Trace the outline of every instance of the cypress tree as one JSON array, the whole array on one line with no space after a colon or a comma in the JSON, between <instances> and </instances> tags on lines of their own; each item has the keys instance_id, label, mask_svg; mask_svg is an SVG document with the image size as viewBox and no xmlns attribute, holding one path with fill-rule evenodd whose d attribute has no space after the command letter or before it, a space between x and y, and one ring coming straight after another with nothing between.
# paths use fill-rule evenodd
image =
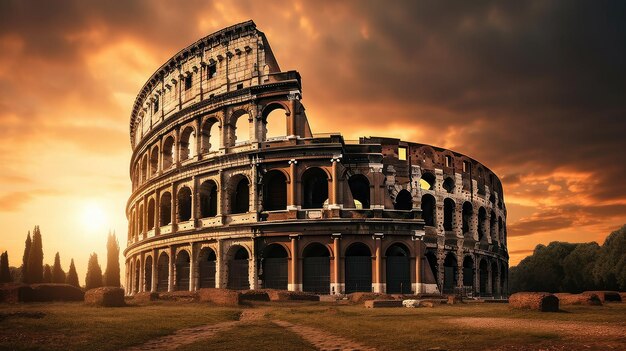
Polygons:
<instances>
[{"instance_id":1,"label":"cypress tree","mask_svg":"<svg viewBox=\"0 0 626 351\"><path fill-rule=\"evenodd\" d=\"M115 233L109 233L107 243L107 264L105 273L105 277L104 286L111 286L120 287L120 277L119 254L119 250L120 250L118 241L116 238Z\"/></svg>"},{"instance_id":2,"label":"cypress tree","mask_svg":"<svg viewBox=\"0 0 626 351\"><path fill-rule=\"evenodd\" d=\"M0 255L0 283L3 283L12 282L12 279L9 267L8 258L8 252L6 251Z\"/></svg>"},{"instance_id":3,"label":"cypress tree","mask_svg":"<svg viewBox=\"0 0 626 351\"><path fill-rule=\"evenodd\" d=\"M100 266L98 262L97 253L92 253L89 258L86 276L85 283L87 290L99 287L101 287L103 282L102 275L102 271Z\"/></svg>"},{"instance_id":4,"label":"cypress tree","mask_svg":"<svg viewBox=\"0 0 626 351\"><path fill-rule=\"evenodd\" d=\"M52 282L55 283L65 283L66 278L66 274L65 273L62 269L60 262L60 256L58 252L57 252L55 256L55 259L54 264L52 270Z\"/></svg>"},{"instance_id":5,"label":"cypress tree","mask_svg":"<svg viewBox=\"0 0 626 351\"><path fill-rule=\"evenodd\" d=\"M38 283L42 282L43 278L43 258L42 239L39 227L37 226L34 228L32 242L29 253L28 264L28 279L30 283Z\"/></svg>"},{"instance_id":6,"label":"cypress tree","mask_svg":"<svg viewBox=\"0 0 626 351\"><path fill-rule=\"evenodd\" d=\"M28 231L27 237L25 243L25 248L23 256L22 273L22 282L25 283L29 283L28 274L28 263L31 245L32 245L32 239L31 241L30 231Z\"/></svg>"},{"instance_id":7,"label":"cypress tree","mask_svg":"<svg viewBox=\"0 0 626 351\"><path fill-rule=\"evenodd\" d=\"M69 269L66 279L66 284L68 284L76 287L80 287L76 270L73 259L71 259L71 263Z\"/></svg>"},{"instance_id":8,"label":"cypress tree","mask_svg":"<svg viewBox=\"0 0 626 351\"><path fill-rule=\"evenodd\" d=\"M52 273L51 266L47 264L45 264L43 270L43 280L40 282L47 283L52 283Z\"/></svg>"}]
</instances>

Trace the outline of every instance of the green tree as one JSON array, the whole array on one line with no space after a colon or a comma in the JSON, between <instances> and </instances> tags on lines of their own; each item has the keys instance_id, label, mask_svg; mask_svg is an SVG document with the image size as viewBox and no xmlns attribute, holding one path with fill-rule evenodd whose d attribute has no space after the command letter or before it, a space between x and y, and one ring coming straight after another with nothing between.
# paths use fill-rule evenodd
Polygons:
<instances>
[{"instance_id":1,"label":"green tree","mask_svg":"<svg viewBox=\"0 0 626 351\"><path fill-rule=\"evenodd\" d=\"M597 284L607 290L626 290L626 224L619 229L611 233L606 239L602 246L599 254L597 257L595 266L593 270L595 280Z\"/></svg>"},{"instance_id":2,"label":"green tree","mask_svg":"<svg viewBox=\"0 0 626 351\"><path fill-rule=\"evenodd\" d=\"M120 277L119 254L120 249L118 241L114 233L109 233L107 243L107 263L105 273L105 277L104 286L111 286L120 287Z\"/></svg>"},{"instance_id":3,"label":"green tree","mask_svg":"<svg viewBox=\"0 0 626 351\"><path fill-rule=\"evenodd\" d=\"M594 268L596 264L596 258L600 251L600 246L595 242L587 243L578 244L576 248L563 260L563 272L564 270L563 287L564 291L578 293L589 290L595 290L596 286L593 273Z\"/></svg>"},{"instance_id":4,"label":"green tree","mask_svg":"<svg viewBox=\"0 0 626 351\"><path fill-rule=\"evenodd\" d=\"M532 255L527 257L521 261L519 265L510 269L509 274L509 286L511 292L524 291L538 291L559 292L564 290L563 283L564 271L563 266L563 262L568 255L576 248L577 244L561 242L552 242L547 246L541 245L537 245Z\"/></svg>"},{"instance_id":5,"label":"green tree","mask_svg":"<svg viewBox=\"0 0 626 351\"><path fill-rule=\"evenodd\" d=\"M98 262L97 253L92 253L89 258L86 276L85 283L87 290L99 287L101 287L103 282L102 275L102 271L100 266Z\"/></svg>"},{"instance_id":6,"label":"green tree","mask_svg":"<svg viewBox=\"0 0 626 351\"><path fill-rule=\"evenodd\" d=\"M52 270L52 282L55 283L65 283L66 278L66 274L65 273L62 269L60 262L60 256L58 251L55 256L54 264Z\"/></svg>"},{"instance_id":7,"label":"green tree","mask_svg":"<svg viewBox=\"0 0 626 351\"><path fill-rule=\"evenodd\" d=\"M43 256L42 239L39 227L37 226L34 228L32 242L29 253L28 264L28 279L30 283L38 283L42 282L43 278Z\"/></svg>"},{"instance_id":8,"label":"green tree","mask_svg":"<svg viewBox=\"0 0 626 351\"><path fill-rule=\"evenodd\" d=\"M30 251L31 245L32 247L32 242L30 232L29 230L27 236L25 243L25 248L23 256L22 271L21 273L22 277L21 281L24 283L29 283L28 274L28 263Z\"/></svg>"},{"instance_id":9,"label":"green tree","mask_svg":"<svg viewBox=\"0 0 626 351\"><path fill-rule=\"evenodd\" d=\"M66 279L65 283L76 287L80 287L79 284L78 277L74 263L74 262L72 258L71 261L70 265Z\"/></svg>"},{"instance_id":10,"label":"green tree","mask_svg":"<svg viewBox=\"0 0 626 351\"><path fill-rule=\"evenodd\" d=\"M11 275L9 267L8 254L7 250L5 252L0 255L0 283L4 283L11 282L13 281Z\"/></svg>"},{"instance_id":11,"label":"green tree","mask_svg":"<svg viewBox=\"0 0 626 351\"><path fill-rule=\"evenodd\" d=\"M45 264L43 268L43 280L40 282L45 283L52 283L52 273L51 266L47 264Z\"/></svg>"}]
</instances>

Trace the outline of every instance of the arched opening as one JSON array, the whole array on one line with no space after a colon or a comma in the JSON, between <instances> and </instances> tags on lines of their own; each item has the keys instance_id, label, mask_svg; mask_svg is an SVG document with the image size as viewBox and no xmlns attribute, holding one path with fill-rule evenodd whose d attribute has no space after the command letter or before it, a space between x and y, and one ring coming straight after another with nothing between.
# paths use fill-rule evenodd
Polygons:
<instances>
[{"instance_id":1,"label":"arched opening","mask_svg":"<svg viewBox=\"0 0 626 351\"><path fill-rule=\"evenodd\" d=\"M499 287L498 280L498 266L496 262L492 262L491 267L491 292L493 296L498 296L499 294L499 290L498 292Z\"/></svg>"},{"instance_id":2,"label":"arched opening","mask_svg":"<svg viewBox=\"0 0 626 351\"><path fill-rule=\"evenodd\" d=\"M367 177L361 174L356 174L351 176L348 181L350 190L354 201L355 208L360 209L370 209L370 185Z\"/></svg>"},{"instance_id":3,"label":"arched opening","mask_svg":"<svg viewBox=\"0 0 626 351\"><path fill-rule=\"evenodd\" d=\"M200 251L199 258L199 263L198 267L199 277L199 288L216 288L216 255L214 251L210 248L204 248Z\"/></svg>"},{"instance_id":4,"label":"arched opening","mask_svg":"<svg viewBox=\"0 0 626 351\"><path fill-rule=\"evenodd\" d=\"M463 234L466 238L470 236L470 226L472 219L473 211L473 207L471 203L467 201L463 203L462 212L462 228Z\"/></svg>"},{"instance_id":5,"label":"arched opening","mask_svg":"<svg viewBox=\"0 0 626 351\"><path fill-rule=\"evenodd\" d=\"M176 272L176 286L175 290L180 291L188 291L190 286L190 256L186 250L183 250L178 253L175 266Z\"/></svg>"},{"instance_id":6,"label":"arched opening","mask_svg":"<svg viewBox=\"0 0 626 351\"><path fill-rule=\"evenodd\" d=\"M167 225L171 223L171 214L172 198L170 192L166 192L161 196L160 207L160 225L162 226Z\"/></svg>"},{"instance_id":7,"label":"arched opening","mask_svg":"<svg viewBox=\"0 0 626 351\"><path fill-rule=\"evenodd\" d=\"M354 292L371 292L372 286L372 257L371 252L368 246L362 243L357 242L349 246L345 253L345 293L348 294Z\"/></svg>"},{"instance_id":8,"label":"arched opening","mask_svg":"<svg viewBox=\"0 0 626 351\"><path fill-rule=\"evenodd\" d=\"M245 213L249 211L249 195L250 197L249 188L249 182L247 178L242 176L239 176L234 179L236 185L234 188L234 193L231 193L231 213L234 214Z\"/></svg>"},{"instance_id":9,"label":"arched opening","mask_svg":"<svg viewBox=\"0 0 626 351\"><path fill-rule=\"evenodd\" d=\"M157 262L157 292L163 292L168 291L169 275L169 258L166 253L161 253Z\"/></svg>"},{"instance_id":10,"label":"arched opening","mask_svg":"<svg viewBox=\"0 0 626 351\"><path fill-rule=\"evenodd\" d=\"M190 220L192 215L192 196L191 191L189 187L183 187L179 190L177 199L178 211L178 218L179 222L184 222Z\"/></svg>"},{"instance_id":11,"label":"arched opening","mask_svg":"<svg viewBox=\"0 0 626 351\"><path fill-rule=\"evenodd\" d=\"M148 203L147 222L148 220L148 230L153 230L155 227L155 199L151 198Z\"/></svg>"},{"instance_id":12,"label":"arched opening","mask_svg":"<svg viewBox=\"0 0 626 351\"><path fill-rule=\"evenodd\" d=\"M504 244L504 235L503 222L502 217L498 217L498 233L501 244Z\"/></svg>"},{"instance_id":13,"label":"arched opening","mask_svg":"<svg viewBox=\"0 0 626 351\"><path fill-rule=\"evenodd\" d=\"M136 261L135 265L134 278L134 282L133 289L134 293L137 293L139 291L140 277L140 262L138 261Z\"/></svg>"},{"instance_id":14,"label":"arched opening","mask_svg":"<svg viewBox=\"0 0 626 351\"><path fill-rule=\"evenodd\" d=\"M192 127L188 126L182 132L180 136L180 160L182 161L193 158L196 153L196 142L195 131Z\"/></svg>"},{"instance_id":15,"label":"arched opening","mask_svg":"<svg viewBox=\"0 0 626 351\"><path fill-rule=\"evenodd\" d=\"M484 238L485 240L486 222L486 211L484 207L480 207L479 209L478 216L478 238L481 242Z\"/></svg>"},{"instance_id":16,"label":"arched opening","mask_svg":"<svg viewBox=\"0 0 626 351\"><path fill-rule=\"evenodd\" d=\"M141 168L141 182L143 183L145 182L147 178L148 168L148 159L147 155L144 155L143 159L142 157Z\"/></svg>"},{"instance_id":17,"label":"arched opening","mask_svg":"<svg viewBox=\"0 0 626 351\"><path fill-rule=\"evenodd\" d=\"M413 205L413 201L411 193L407 190L405 189L401 189L397 194L395 199L394 208L396 210L405 210L407 211L412 210Z\"/></svg>"},{"instance_id":18,"label":"arched opening","mask_svg":"<svg viewBox=\"0 0 626 351\"><path fill-rule=\"evenodd\" d=\"M151 291L152 287L152 273L153 265L152 256L147 256L144 265L144 280L145 284L144 287L144 291Z\"/></svg>"},{"instance_id":19,"label":"arched opening","mask_svg":"<svg viewBox=\"0 0 626 351\"><path fill-rule=\"evenodd\" d=\"M422 196L421 207L422 213L422 217L425 223L425 226L429 226L434 227L435 225L435 220L436 216L435 211L435 199L431 194L426 194Z\"/></svg>"},{"instance_id":20,"label":"arched opening","mask_svg":"<svg viewBox=\"0 0 626 351\"><path fill-rule=\"evenodd\" d=\"M166 170L173 166L174 158L174 139L171 135L165 139L165 140L163 144L162 159L162 164L163 170Z\"/></svg>"},{"instance_id":21,"label":"arched opening","mask_svg":"<svg viewBox=\"0 0 626 351\"><path fill-rule=\"evenodd\" d=\"M433 250L428 250L425 255L426 258L428 262L430 270L432 274L433 281L437 281L438 273L438 267L437 256L436 252L432 251Z\"/></svg>"},{"instance_id":22,"label":"arched opening","mask_svg":"<svg viewBox=\"0 0 626 351\"><path fill-rule=\"evenodd\" d=\"M202 127L201 134L201 147L203 153L218 151L220 146L220 131L218 119L212 118L206 120Z\"/></svg>"},{"instance_id":23,"label":"arched opening","mask_svg":"<svg viewBox=\"0 0 626 351\"><path fill-rule=\"evenodd\" d=\"M202 183L199 188L199 196L200 206L201 218L213 217L217 215L217 184L212 180L207 180Z\"/></svg>"},{"instance_id":24,"label":"arched opening","mask_svg":"<svg viewBox=\"0 0 626 351\"><path fill-rule=\"evenodd\" d=\"M150 172L151 176L157 175L158 169L159 155L159 151L158 147L154 147L151 152L150 161Z\"/></svg>"},{"instance_id":25,"label":"arched opening","mask_svg":"<svg viewBox=\"0 0 626 351\"><path fill-rule=\"evenodd\" d=\"M315 208L322 208L328 197L328 187L329 187L327 175L322 169L315 167L307 169L302 176L302 208L306 209Z\"/></svg>"},{"instance_id":26,"label":"arched opening","mask_svg":"<svg viewBox=\"0 0 626 351\"><path fill-rule=\"evenodd\" d=\"M287 205L287 180L285 175L280 171L274 170L268 172L263 178L263 211L285 210Z\"/></svg>"},{"instance_id":27,"label":"arched opening","mask_svg":"<svg viewBox=\"0 0 626 351\"><path fill-rule=\"evenodd\" d=\"M474 263L473 259L469 256L464 257L463 266L463 286L467 288L472 292L474 292Z\"/></svg>"},{"instance_id":28,"label":"arched opening","mask_svg":"<svg viewBox=\"0 0 626 351\"><path fill-rule=\"evenodd\" d=\"M287 111L279 104L273 104L265 108L263 112L263 120L265 124L265 139L267 140L271 138L282 137L287 135L287 126L288 120Z\"/></svg>"},{"instance_id":29,"label":"arched opening","mask_svg":"<svg viewBox=\"0 0 626 351\"><path fill-rule=\"evenodd\" d=\"M454 289L456 285L458 274L458 266L456 256L452 253L448 253L444 261L444 278L443 293L450 294L454 293Z\"/></svg>"},{"instance_id":30,"label":"arched opening","mask_svg":"<svg viewBox=\"0 0 626 351\"><path fill-rule=\"evenodd\" d=\"M245 113L238 117L237 118L235 126L235 145L243 144L249 142L250 138L250 125L251 123L249 114Z\"/></svg>"},{"instance_id":31,"label":"arched opening","mask_svg":"<svg viewBox=\"0 0 626 351\"><path fill-rule=\"evenodd\" d=\"M454 229L455 211L455 204L453 200L447 197L444 201L444 223L443 223L445 232L446 231L451 231Z\"/></svg>"},{"instance_id":32,"label":"arched opening","mask_svg":"<svg viewBox=\"0 0 626 351\"><path fill-rule=\"evenodd\" d=\"M443 184L443 188L448 192L446 193L454 193L455 183L454 179L452 177L448 177L444 180Z\"/></svg>"},{"instance_id":33,"label":"arched opening","mask_svg":"<svg viewBox=\"0 0 626 351\"><path fill-rule=\"evenodd\" d=\"M429 172L424 172L419 182L421 188L425 190L434 190L435 186L435 183L436 179L434 174Z\"/></svg>"},{"instance_id":34,"label":"arched opening","mask_svg":"<svg viewBox=\"0 0 626 351\"><path fill-rule=\"evenodd\" d=\"M140 235L144 233L144 209L143 205L144 204L140 205L138 213L138 234Z\"/></svg>"},{"instance_id":35,"label":"arched opening","mask_svg":"<svg viewBox=\"0 0 626 351\"><path fill-rule=\"evenodd\" d=\"M247 250L241 246L237 245L230 249L230 252L234 252L231 257L233 257L228 262L228 288L238 290L246 290L250 288L249 281L249 276L248 272L249 268L249 255Z\"/></svg>"},{"instance_id":36,"label":"arched opening","mask_svg":"<svg viewBox=\"0 0 626 351\"><path fill-rule=\"evenodd\" d=\"M263 282L263 287L269 289L277 289L286 290L288 287L288 253L282 245L278 244L271 244L263 249L262 272L261 278Z\"/></svg>"},{"instance_id":37,"label":"arched opening","mask_svg":"<svg viewBox=\"0 0 626 351\"><path fill-rule=\"evenodd\" d=\"M391 294L407 294L412 292L410 273L410 254L408 248L404 245L399 243L395 243L386 250L386 293Z\"/></svg>"},{"instance_id":38,"label":"arched opening","mask_svg":"<svg viewBox=\"0 0 626 351\"><path fill-rule=\"evenodd\" d=\"M494 211L491 211L490 216L490 235L493 243L494 242L497 240L497 231L498 229L496 225L497 223L497 219L496 215Z\"/></svg>"},{"instance_id":39,"label":"arched opening","mask_svg":"<svg viewBox=\"0 0 626 351\"><path fill-rule=\"evenodd\" d=\"M479 280L480 284L479 288L479 292L481 296L486 296L489 277L488 276L488 265L485 259L481 259L483 260L480 260L479 269Z\"/></svg>"},{"instance_id":40,"label":"arched opening","mask_svg":"<svg viewBox=\"0 0 626 351\"><path fill-rule=\"evenodd\" d=\"M330 254L328 249L323 245L319 243L312 243L305 248L303 254L303 291L321 294L330 294Z\"/></svg>"}]
</instances>

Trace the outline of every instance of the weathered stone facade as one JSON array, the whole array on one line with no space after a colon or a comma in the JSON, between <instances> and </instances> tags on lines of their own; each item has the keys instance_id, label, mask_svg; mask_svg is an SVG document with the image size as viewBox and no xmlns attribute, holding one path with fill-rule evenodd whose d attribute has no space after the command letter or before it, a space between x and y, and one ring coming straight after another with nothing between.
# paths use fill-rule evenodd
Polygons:
<instances>
[{"instance_id":1,"label":"weathered stone facade","mask_svg":"<svg viewBox=\"0 0 626 351\"><path fill-rule=\"evenodd\" d=\"M312 134L301 100L301 76L295 71L281 72L265 36L249 21L211 34L176 54L149 79L135 100L130 127L133 152L130 170L133 191L127 205L128 245L125 251L127 295L146 291L195 290L204 287L243 289L272 288L332 294L359 291L398 293L443 291L496 297L506 293L507 261L505 211L500 180L480 162L450 150L388 138L371 137L347 142L340 134ZM284 119L284 128L278 136L268 137L268 119Z\"/></svg>"}]
</instances>

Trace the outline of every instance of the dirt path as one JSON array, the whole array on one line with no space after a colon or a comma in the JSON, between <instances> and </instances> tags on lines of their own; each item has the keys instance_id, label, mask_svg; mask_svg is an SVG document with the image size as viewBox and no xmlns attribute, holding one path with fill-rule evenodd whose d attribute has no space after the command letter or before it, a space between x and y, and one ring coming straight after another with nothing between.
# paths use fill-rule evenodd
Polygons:
<instances>
[{"instance_id":1,"label":"dirt path","mask_svg":"<svg viewBox=\"0 0 626 351\"><path fill-rule=\"evenodd\" d=\"M155 339L141 345L136 346L126 349L129 351L167 350L174 350L179 347L193 343L199 340L207 339L213 336L217 333L234 327L239 324L253 322L262 319L265 314L266 310L248 309L242 312L238 320L182 329L178 330L172 334Z\"/></svg>"},{"instance_id":2,"label":"dirt path","mask_svg":"<svg viewBox=\"0 0 626 351\"><path fill-rule=\"evenodd\" d=\"M352 340L336 336L315 328L294 324L284 321L276 320L272 320L272 322L298 335L318 349L323 351L330 350L349 350L374 351L377 349L360 344Z\"/></svg>"}]
</instances>

